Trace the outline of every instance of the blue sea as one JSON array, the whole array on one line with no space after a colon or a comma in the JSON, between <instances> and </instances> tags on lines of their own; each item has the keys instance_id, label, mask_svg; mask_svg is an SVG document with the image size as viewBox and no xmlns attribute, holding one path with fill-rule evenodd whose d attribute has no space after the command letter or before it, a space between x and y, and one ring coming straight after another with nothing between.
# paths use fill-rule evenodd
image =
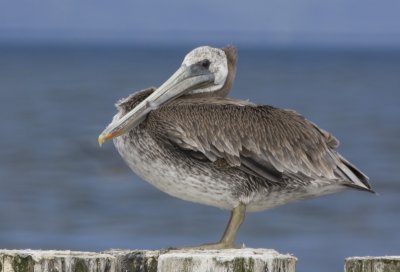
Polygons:
<instances>
[{"instance_id":1,"label":"blue sea","mask_svg":"<svg viewBox=\"0 0 400 272\"><path fill-rule=\"evenodd\" d=\"M110 142L99 148L96 138L115 114L114 102L132 92L151 86L158 86L176 70L191 47L148 47L107 45L4 45L0 46L0 248L65 249L99 251L113 248L136 249L156 249L174 246L194 245L219 240L229 216L229 212L176 199L164 194L142 180L129 170ZM400 255L400 182L398 173L400 165L400 51L395 50L238 48L238 68L236 81L230 96L259 103L294 109L333 134L341 141L340 152L369 176L377 195L356 191L350 191L313 200L294 203L268 211L248 214L236 241L250 247L274 248L282 253L291 253L298 257L298 272L315 271L334 272L343 271L344 258L350 256L379 255Z\"/></svg>"}]
</instances>

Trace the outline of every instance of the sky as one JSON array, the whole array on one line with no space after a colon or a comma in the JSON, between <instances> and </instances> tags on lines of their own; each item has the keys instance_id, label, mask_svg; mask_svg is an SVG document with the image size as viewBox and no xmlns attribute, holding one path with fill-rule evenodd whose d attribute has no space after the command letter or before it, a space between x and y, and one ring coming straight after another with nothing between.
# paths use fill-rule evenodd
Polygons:
<instances>
[{"instance_id":1,"label":"sky","mask_svg":"<svg viewBox=\"0 0 400 272\"><path fill-rule=\"evenodd\" d=\"M212 42L279 45L301 45L378 46L400 47L400 0L334 0L330 1L312 0L256 0L252 1L224 0L204 0L198 1L176 0L161 1L107 0L0 0L0 41L32 42L115 42L171 44L189 42Z\"/></svg>"}]
</instances>

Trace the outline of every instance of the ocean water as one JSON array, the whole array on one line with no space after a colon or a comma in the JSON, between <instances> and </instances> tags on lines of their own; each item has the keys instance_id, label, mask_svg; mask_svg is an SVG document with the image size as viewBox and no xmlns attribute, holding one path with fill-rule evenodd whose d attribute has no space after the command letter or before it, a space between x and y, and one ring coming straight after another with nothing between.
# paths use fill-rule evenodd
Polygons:
<instances>
[{"instance_id":1,"label":"ocean water","mask_svg":"<svg viewBox=\"0 0 400 272\"><path fill-rule=\"evenodd\" d=\"M119 156L111 143L98 148L97 137L115 114L114 102L137 90L150 86L158 86L173 73L191 47L145 48L122 46L25 46L0 46L0 110L1 122L0 147L0 248L70 249L75 250L106 250L111 248L150 249L197 244L219 240L229 216L229 212L176 199L164 194L140 179L131 172ZM238 73L231 97L250 100L259 103L294 109L333 134L341 141L340 152L369 176L377 195L356 191L350 191L313 200L294 203L268 211L248 214L236 241L251 247L273 248L283 253L291 253L298 257L298 271L343 271L343 259L349 255L400 255L400 181L397 173L400 163L400 51L312 50L239 48Z\"/></svg>"}]
</instances>

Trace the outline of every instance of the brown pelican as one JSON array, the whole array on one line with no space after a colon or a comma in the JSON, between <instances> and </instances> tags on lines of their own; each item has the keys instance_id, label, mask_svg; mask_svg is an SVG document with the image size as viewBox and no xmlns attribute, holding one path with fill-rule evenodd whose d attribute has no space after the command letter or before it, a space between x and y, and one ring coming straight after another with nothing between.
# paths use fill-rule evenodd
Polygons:
<instances>
[{"instance_id":1,"label":"brown pelican","mask_svg":"<svg viewBox=\"0 0 400 272\"><path fill-rule=\"evenodd\" d=\"M341 191L347 188L353 188L372 192L366 176L336 151L339 143L333 136L292 110L279 109L271 106L258 105L245 101L226 98L235 78L236 66L236 51L232 46L221 49L204 46L195 49L186 55L180 68L164 83L157 89L151 88L134 93L116 104L118 111L112 121L99 137L99 144L114 138L114 144L120 154L135 173L162 191L177 198L230 210L231 216L222 238L218 243L204 245L200 247L213 249L234 247L234 239L247 211L259 211L272 208L292 201L311 198Z\"/></svg>"}]
</instances>

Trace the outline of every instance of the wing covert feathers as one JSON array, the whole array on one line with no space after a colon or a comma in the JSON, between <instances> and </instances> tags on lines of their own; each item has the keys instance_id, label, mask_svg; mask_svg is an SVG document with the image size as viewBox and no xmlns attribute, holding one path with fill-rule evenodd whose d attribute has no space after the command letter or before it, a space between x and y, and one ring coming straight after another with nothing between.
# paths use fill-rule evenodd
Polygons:
<instances>
[{"instance_id":1,"label":"wing covert feathers","mask_svg":"<svg viewBox=\"0 0 400 272\"><path fill-rule=\"evenodd\" d=\"M218 159L224 159L232 167L242 167L273 182L279 182L284 175L295 179L307 177L311 180L337 180L348 186L369 190L368 178L339 154L335 150L339 144L338 140L329 133L319 128L294 111L280 109L269 106L259 106L243 101L220 98L212 98L207 102L207 98L197 99L186 98L173 101L149 114L147 124L150 132L156 137L160 137L175 144L181 148L203 153L212 163Z\"/></svg>"}]
</instances>

